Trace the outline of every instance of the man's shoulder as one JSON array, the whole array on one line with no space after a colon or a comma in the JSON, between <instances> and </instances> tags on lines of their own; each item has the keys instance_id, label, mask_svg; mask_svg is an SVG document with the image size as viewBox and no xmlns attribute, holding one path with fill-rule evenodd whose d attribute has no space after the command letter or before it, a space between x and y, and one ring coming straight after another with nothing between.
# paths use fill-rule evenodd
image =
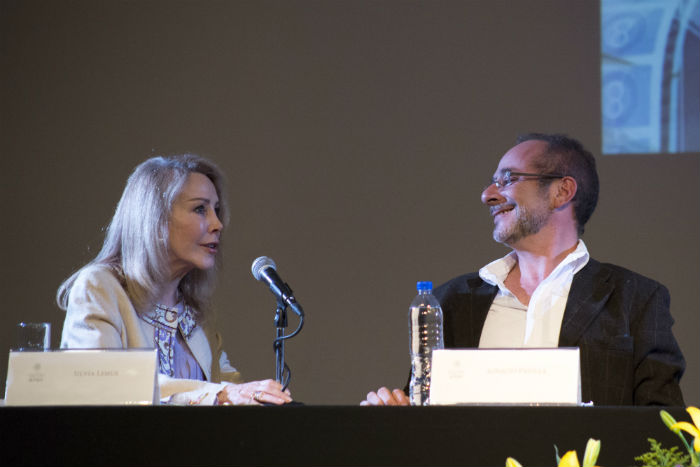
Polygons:
<instances>
[{"instance_id":1,"label":"man's shoulder","mask_svg":"<svg viewBox=\"0 0 700 467\"><path fill-rule=\"evenodd\" d=\"M670 296L668 288L658 281L624 267L610 263L601 263L595 260L591 259L587 265L575 276L574 280L577 285L578 290L582 290L581 287L587 288L591 287L615 290L629 299L634 296L638 299L646 299L653 294L659 293L663 296Z\"/></svg>"},{"instance_id":2,"label":"man's shoulder","mask_svg":"<svg viewBox=\"0 0 700 467\"><path fill-rule=\"evenodd\" d=\"M633 282L643 286L654 287L664 286L656 280L622 266L610 263L603 263L591 258L588 263L580 272L587 272L593 275L593 277L599 277L603 279L609 278L615 281Z\"/></svg>"},{"instance_id":3,"label":"man's shoulder","mask_svg":"<svg viewBox=\"0 0 700 467\"><path fill-rule=\"evenodd\" d=\"M470 293L475 289L485 284L477 272L473 272L464 274L451 279L434 289L434 295L439 298L459 294L465 294Z\"/></svg>"}]
</instances>

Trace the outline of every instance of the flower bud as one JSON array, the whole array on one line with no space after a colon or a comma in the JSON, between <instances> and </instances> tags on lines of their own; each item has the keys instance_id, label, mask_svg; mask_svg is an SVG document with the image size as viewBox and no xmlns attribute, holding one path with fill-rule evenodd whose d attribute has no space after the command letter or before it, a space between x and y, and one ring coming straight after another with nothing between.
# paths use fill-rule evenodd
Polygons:
<instances>
[{"instance_id":1,"label":"flower bud","mask_svg":"<svg viewBox=\"0 0 700 467\"><path fill-rule=\"evenodd\" d=\"M663 422L670 430L677 434L681 431L673 426L677 423L674 417L669 413L665 410L660 410L660 415Z\"/></svg>"},{"instance_id":2,"label":"flower bud","mask_svg":"<svg viewBox=\"0 0 700 467\"><path fill-rule=\"evenodd\" d=\"M590 438L587 443L585 450L583 461L583 467L595 467L600 451L601 445L601 441Z\"/></svg>"}]
</instances>

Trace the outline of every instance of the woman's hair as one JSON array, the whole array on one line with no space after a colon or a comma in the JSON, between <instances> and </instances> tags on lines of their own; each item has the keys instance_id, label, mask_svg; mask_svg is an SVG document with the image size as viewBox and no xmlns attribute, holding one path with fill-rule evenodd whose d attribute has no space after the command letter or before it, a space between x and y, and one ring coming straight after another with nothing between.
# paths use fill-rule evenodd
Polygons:
<instances>
[{"instance_id":1,"label":"woman's hair","mask_svg":"<svg viewBox=\"0 0 700 467\"><path fill-rule=\"evenodd\" d=\"M62 309L66 310L71 289L81 270L92 265L101 264L110 266L125 288L136 309L142 311L153 305L160 286L170 280L169 253L169 223L174 201L191 173L201 173L212 181L219 199L219 216L224 228L228 222L228 213L223 175L215 164L197 155L185 154L173 156L150 158L136 167L127 182L112 219L107 229L102 249L92 261L69 277L57 290L57 302ZM186 304L199 311L203 311L208 308L221 258L220 252L216 258L215 267L209 270L193 269L182 278L179 289Z\"/></svg>"}]
</instances>

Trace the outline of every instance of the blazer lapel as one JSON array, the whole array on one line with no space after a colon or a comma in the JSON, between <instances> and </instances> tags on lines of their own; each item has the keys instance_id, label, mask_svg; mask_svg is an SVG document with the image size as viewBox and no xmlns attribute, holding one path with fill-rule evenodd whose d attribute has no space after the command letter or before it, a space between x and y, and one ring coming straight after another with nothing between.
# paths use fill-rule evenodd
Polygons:
<instances>
[{"instance_id":1,"label":"blazer lapel","mask_svg":"<svg viewBox=\"0 0 700 467\"><path fill-rule=\"evenodd\" d=\"M478 347L485 320L492 303L498 291L498 287L488 284L478 277L468 281L469 288L474 290L471 301L471 340L470 347Z\"/></svg>"},{"instance_id":2,"label":"blazer lapel","mask_svg":"<svg viewBox=\"0 0 700 467\"><path fill-rule=\"evenodd\" d=\"M199 364L204 374L207 381L212 381L212 356L211 349L204 330L200 326L196 326L187 340L186 341L188 346L192 354Z\"/></svg>"},{"instance_id":3,"label":"blazer lapel","mask_svg":"<svg viewBox=\"0 0 700 467\"><path fill-rule=\"evenodd\" d=\"M590 324L603 309L614 287L609 280L611 272L601 267L600 263L592 259L574 276L567 300L560 333L559 342L559 347L568 347L575 346Z\"/></svg>"}]
</instances>

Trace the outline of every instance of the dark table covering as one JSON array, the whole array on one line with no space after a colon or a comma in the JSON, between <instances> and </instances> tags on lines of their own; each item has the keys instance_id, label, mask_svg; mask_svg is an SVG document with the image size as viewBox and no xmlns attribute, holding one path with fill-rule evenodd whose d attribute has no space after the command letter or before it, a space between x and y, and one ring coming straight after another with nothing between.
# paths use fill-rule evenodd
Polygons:
<instances>
[{"instance_id":1,"label":"dark table covering","mask_svg":"<svg viewBox=\"0 0 700 467\"><path fill-rule=\"evenodd\" d=\"M649 450L647 438L653 437L669 448L681 442L661 421L658 407L403 407L303 406L275 407L216 407L128 406L121 407L0 407L0 465L108 465L112 466L183 465L221 466L226 465L285 466L504 466L509 455L527 467L555 465L555 443L562 455L569 450L576 450L581 461L588 438L601 439L602 445L598 466L640 465L633 458ZM677 420L690 420L684 408L667 408Z\"/></svg>"}]
</instances>

